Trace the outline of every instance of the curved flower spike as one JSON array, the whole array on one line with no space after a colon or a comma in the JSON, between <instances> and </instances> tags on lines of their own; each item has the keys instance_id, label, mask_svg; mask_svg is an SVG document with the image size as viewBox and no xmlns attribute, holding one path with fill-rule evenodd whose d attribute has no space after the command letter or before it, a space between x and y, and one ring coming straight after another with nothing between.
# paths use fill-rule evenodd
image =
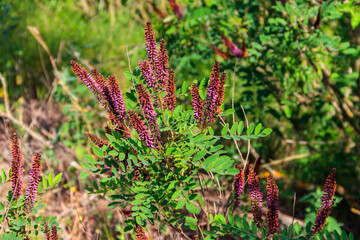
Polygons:
<instances>
[{"instance_id":1,"label":"curved flower spike","mask_svg":"<svg viewBox=\"0 0 360 240\"><path fill-rule=\"evenodd\" d=\"M19 144L18 139L16 133L13 133L12 139L11 152L11 176L12 188L13 200L17 200L21 194L22 187L23 183L23 161L21 151L19 147Z\"/></svg>"}]
</instances>

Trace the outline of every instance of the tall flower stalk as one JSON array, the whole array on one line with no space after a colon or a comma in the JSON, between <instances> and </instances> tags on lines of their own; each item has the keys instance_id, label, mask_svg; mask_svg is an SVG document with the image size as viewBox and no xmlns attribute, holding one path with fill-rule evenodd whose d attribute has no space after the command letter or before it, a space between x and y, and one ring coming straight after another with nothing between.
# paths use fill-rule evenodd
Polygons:
<instances>
[{"instance_id":1,"label":"tall flower stalk","mask_svg":"<svg viewBox=\"0 0 360 240\"><path fill-rule=\"evenodd\" d=\"M191 87L192 105L193 105L194 113L194 118L195 118L197 122L203 122L204 118L203 106L203 102L200 96L198 87L194 82Z\"/></svg>"},{"instance_id":2,"label":"tall flower stalk","mask_svg":"<svg viewBox=\"0 0 360 240\"><path fill-rule=\"evenodd\" d=\"M33 158L32 167L30 171L29 182L29 184L26 191L24 208L24 212L27 214L31 212L33 208L36 198L38 191L38 187L40 182L41 166L41 158L40 154L36 153L35 153Z\"/></svg>"},{"instance_id":3,"label":"tall flower stalk","mask_svg":"<svg viewBox=\"0 0 360 240\"><path fill-rule=\"evenodd\" d=\"M336 182L336 169L334 168L333 167L332 171L328 177L327 177L323 196L322 197L322 202L317 214L316 218L315 223L312 228L312 232L316 233L321 231L324 227L326 223L326 221L330 214L335 201L334 197L337 185Z\"/></svg>"},{"instance_id":4,"label":"tall flower stalk","mask_svg":"<svg viewBox=\"0 0 360 240\"><path fill-rule=\"evenodd\" d=\"M12 139L11 152L11 176L12 188L13 200L17 200L21 194L21 192L23 184L23 162L22 155L21 151L19 147L18 137L17 137L16 133L13 133Z\"/></svg>"},{"instance_id":5,"label":"tall flower stalk","mask_svg":"<svg viewBox=\"0 0 360 240\"><path fill-rule=\"evenodd\" d=\"M240 198L243 193L244 189L245 181L245 175L243 170L240 165L241 164L236 164L235 168L236 167L240 172L239 173L235 175L234 179L234 183L235 201L235 206L239 206L240 204Z\"/></svg>"},{"instance_id":6,"label":"tall flower stalk","mask_svg":"<svg viewBox=\"0 0 360 240\"><path fill-rule=\"evenodd\" d=\"M148 129L144 123L141 119L134 111L130 110L128 112L130 121L134 128L135 128L141 139L141 140L146 144L144 145L150 148L157 148L157 146L155 140L151 135Z\"/></svg>"},{"instance_id":7,"label":"tall flower stalk","mask_svg":"<svg viewBox=\"0 0 360 240\"><path fill-rule=\"evenodd\" d=\"M255 224L256 224L259 228L263 220L262 219L262 195L260 191L260 189L259 180L253 168L252 167L249 171L248 178L250 191L252 212Z\"/></svg>"},{"instance_id":8,"label":"tall flower stalk","mask_svg":"<svg viewBox=\"0 0 360 240\"><path fill-rule=\"evenodd\" d=\"M272 175L268 175L267 190L267 203L268 207L267 218L267 225L269 230L268 234L272 234L277 233L279 226L278 210L279 192L278 188L276 184L275 180Z\"/></svg>"}]
</instances>

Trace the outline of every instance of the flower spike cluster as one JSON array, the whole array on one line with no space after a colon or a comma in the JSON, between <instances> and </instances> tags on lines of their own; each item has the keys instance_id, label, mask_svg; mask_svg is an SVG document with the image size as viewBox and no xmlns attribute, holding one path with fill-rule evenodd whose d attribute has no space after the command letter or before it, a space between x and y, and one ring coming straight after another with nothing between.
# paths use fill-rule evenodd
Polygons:
<instances>
[{"instance_id":1,"label":"flower spike cluster","mask_svg":"<svg viewBox=\"0 0 360 240\"><path fill-rule=\"evenodd\" d=\"M234 179L234 183L235 201L235 206L239 206L240 204L240 198L243 193L244 189L245 181L245 176L244 172L241 167L240 164L236 164L235 168L239 170L240 171L239 173L235 175Z\"/></svg>"},{"instance_id":2,"label":"flower spike cluster","mask_svg":"<svg viewBox=\"0 0 360 240\"><path fill-rule=\"evenodd\" d=\"M144 117L146 118L149 124L151 130L155 136L159 139L160 139L160 132L159 127L157 123L157 115L154 109L153 104L151 100L150 94L149 94L141 83L139 83L137 87L138 99L139 97L140 104L145 115Z\"/></svg>"},{"instance_id":3,"label":"flower spike cluster","mask_svg":"<svg viewBox=\"0 0 360 240\"><path fill-rule=\"evenodd\" d=\"M335 199L333 199L337 185L336 182L336 170L337 169L333 168L331 174L327 177L324 192L322 199L322 203L318 211L315 222L314 226L312 228L312 233L316 233L321 231L325 225L326 221L330 214L334 203Z\"/></svg>"},{"instance_id":4,"label":"flower spike cluster","mask_svg":"<svg viewBox=\"0 0 360 240\"><path fill-rule=\"evenodd\" d=\"M192 103L194 111L194 118L198 121L196 122L201 122L204 120L203 103L203 102L199 94L199 89L197 85L198 84L193 83L191 87Z\"/></svg>"},{"instance_id":5,"label":"flower spike cluster","mask_svg":"<svg viewBox=\"0 0 360 240\"><path fill-rule=\"evenodd\" d=\"M224 89L226 77L226 73L225 71L220 75L220 69L219 62L216 60L209 80L207 95L203 108L203 102L199 95L199 91L197 85L193 84L191 89L193 109L194 109L194 117L197 121L202 123L206 125L215 121L215 117L219 112L223 101L224 95Z\"/></svg>"},{"instance_id":6,"label":"flower spike cluster","mask_svg":"<svg viewBox=\"0 0 360 240\"><path fill-rule=\"evenodd\" d=\"M32 167L30 171L29 182L29 184L26 191L24 208L24 212L27 214L31 212L33 208L38 191L38 187L40 182L41 166L41 155L37 153L35 153L33 158Z\"/></svg>"},{"instance_id":7,"label":"flower spike cluster","mask_svg":"<svg viewBox=\"0 0 360 240\"><path fill-rule=\"evenodd\" d=\"M13 200L17 200L21 194L22 187L23 183L23 162L21 150L20 151L18 139L16 133L13 133L12 139L11 152L11 176L12 188Z\"/></svg>"},{"instance_id":8,"label":"flower spike cluster","mask_svg":"<svg viewBox=\"0 0 360 240\"><path fill-rule=\"evenodd\" d=\"M250 191L251 201L252 212L255 224L256 224L259 228L262 222L262 195L260 191L259 180L253 168L252 167L249 171L248 178Z\"/></svg>"},{"instance_id":9,"label":"flower spike cluster","mask_svg":"<svg viewBox=\"0 0 360 240\"><path fill-rule=\"evenodd\" d=\"M135 231L135 233L137 240L149 240L149 239L146 234L144 230L141 225L138 225Z\"/></svg>"},{"instance_id":10,"label":"flower spike cluster","mask_svg":"<svg viewBox=\"0 0 360 240\"><path fill-rule=\"evenodd\" d=\"M161 40L160 41L160 48L159 53L156 64L156 75L159 82L159 86L162 87L164 87L165 86L168 75L168 60L169 58L167 54L167 51L164 38Z\"/></svg>"},{"instance_id":11,"label":"flower spike cluster","mask_svg":"<svg viewBox=\"0 0 360 240\"><path fill-rule=\"evenodd\" d=\"M133 110L128 110L130 121L133 127L135 128L141 139L145 144L145 146L149 147L150 148L157 148L156 144L155 143L155 139L151 136L149 131L147 127L141 119Z\"/></svg>"},{"instance_id":12,"label":"flower spike cluster","mask_svg":"<svg viewBox=\"0 0 360 240\"><path fill-rule=\"evenodd\" d=\"M113 123L115 123L119 120L123 120L126 118L126 114L124 100L118 84L114 76L109 77L106 82L103 77L95 68L92 71L93 76L86 71L81 65L72 60L70 63L73 71L88 88L92 91L99 101L108 112L109 116Z\"/></svg>"},{"instance_id":13,"label":"flower spike cluster","mask_svg":"<svg viewBox=\"0 0 360 240\"><path fill-rule=\"evenodd\" d=\"M44 216L44 226L45 230L46 240L51 240L51 233L47 222Z\"/></svg>"},{"instance_id":14,"label":"flower spike cluster","mask_svg":"<svg viewBox=\"0 0 360 240\"><path fill-rule=\"evenodd\" d=\"M267 192L267 203L268 207L267 218L267 223L269 231L269 234L272 234L277 233L279 227L278 208L279 195L278 193L279 191L277 186L275 180L272 175L268 175Z\"/></svg>"}]
</instances>

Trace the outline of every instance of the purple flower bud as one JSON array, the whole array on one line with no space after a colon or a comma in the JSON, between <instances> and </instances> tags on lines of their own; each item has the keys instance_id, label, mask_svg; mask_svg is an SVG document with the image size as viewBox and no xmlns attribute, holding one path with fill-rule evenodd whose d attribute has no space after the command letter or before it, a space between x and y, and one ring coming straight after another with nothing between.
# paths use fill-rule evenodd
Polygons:
<instances>
[{"instance_id":1,"label":"purple flower bud","mask_svg":"<svg viewBox=\"0 0 360 240\"><path fill-rule=\"evenodd\" d=\"M175 109L176 101L175 93L176 91L174 75L173 69L172 71L170 68L169 73L169 77L167 82L166 83L166 91L167 93L165 97L165 107L169 110L173 110Z\"/></svg>"},{"instance_id":2,"label":"purple flower bud","mask_svg":"<svg viewBox=\"0 0 360 240\"><path fill-rule=\"evenodd\" d=\"M235 175L234 179L234 183L235 199L235 206L239 206L240 204L240 198L243 193L244 189L245 181L245 176L244 172L239 164L236 164L236 168L240 171L239 173Z\"/></svg>"},{"instance_id":3,"label":"purple flower bud","mask_svg":"<svg viewBox=\"0 0 360 240\"><path fill-rule=\"evenodd\" d=\"M139 62L139 67L142 73L143 77L144 77L148 87L154 90L156 90L158 86L153 70L151 69L148 61L144 60Z\"/></svg>"},{"instance_id":4,"label":"purple flower bud","mask_svg":"<svg viewBox=\"0 0 360 240\"><path fill-rule=\"evenodd\" d=\"M108 79L109 85L110 90L111 104L113 108L113 111L119 119L124 120L126 117L126 113L125 106L121 91L119 86L114 76L110 76Z\"/></svg>"},{"instance_id":5,"label":"purple flower bud","mask_svg":"<svg viewBox=\"0 0 360 240\"><path fill-rule=\"evenodd\" d=\"M96 88L94 79L93 78L85 69L86 68L81 67L81 65L77 63L73 60L72 61L71 59L70 64L75 75L77 75L80 79L94 94L98 98L100 93L98 89Z\"/></svg>"},{"instance_id":6,"label":"purple flower bud","mask_svg":"<svg viewBox=\"0 0 360 240\"><path fill-rule=\"evenodd\" d=\"M44 219L44 226L45 230L46 240L51 240L51 233L47 222L46 221L45 216Z\"/></svg>"},{"instance_id":7,"label":"purple flower bud","mask_svg":"<svg viewBox=\"0 0 360 240\"><path fill-rule=\"evenodd\" d=\"M100 148L102 148L105 144L105 146L109 146L109 143L106 141L100 138L89 132L86 132L85 134L94 144Z\"/></svg>"},{"instance_id":8,"label":"purple flower bud","mask_svg":"<svg viewBox=\"0 0 360 240\"><path fill-rule=\"evenodd\" d=\"M252 212L255 224L256 224L259 228L263 220L262 219L262 196L260 191L259 180L253 168L252 167L249 171L248 177L250 192L251 202Z\"/></svg>"},{"instance_id":9,"label":"purple flower bud","mask_svg":"<svg viewBox=\"0 0 360 240\"><path fill-rule=\"evenodd\" d=\"M19 147L19 144L18 139L16 133L13 133L11 149L11 174L12 190L13 200L17 200L21 194L22 187L23 183L23 161L21 151Z\"/></svg>"},{"instance_id":10,"label":"purple flower bud","mask_svg":"<svg viewBox=\"0 0 360 240\"><path fill-rule=\"evenodd\" d=\"M163 38L160 42L160 49L157 60L156 65L156 76L158 80L158 84L160 88L160 89L158 90L163 91L163 86L164 88L168 77L168 60L169 58L167 54L167 50L165 45L165 41Z\"/></svg>"},{"instance_id":11,"label":"purple flower bud","mask_svg":"<svg viewBox=\"0 0 360 240\"><path fill-rule=\"evenodd\" d=\"M277 186L275 180L272 175L268 175L267 192L267 203L268 207L267 218L267 223L269 231L269 234L273 234L278 232L279 225L278 210L278 205L279 197L278 193L279 191Z\"/></svg>"},{"instance_id":12,"label":"purple flower bud","mask_svg":"<svg viewBox=\"0 0 360 240\"><path fill-rule=\"evenodd\" d=\"M217 101L219 93L220 81L220 73L219 62L215 61L212 72L210 78L208 87L207 96L205 107L205 111L204 113L206 122L210 122L210 123L215 121L215 114L217 110Z\"/></svg>"},{"instance_id":13,"label":"purple flower bud","mask_svg":"<svg viewBox=\"0 0 360 240\"><path fill-rule=\"evenodd\" d=\"M222 36L222 40L223 42L234 56L240 58L244 56L244 54L242 50L234 43L227 37L223 35Z\"/></svg>"},{"instance_id":14,"label":"purple flower bud","mask_svg":"<svg viewBox=\"0 0 360 240\"><path fill-rule=\"evenodd\" d=\"M179 20L181 20L182 19L184 15L180 6L176 1L177 0L169 0L170 6L172 10L176 15Z\"/></svg>"},{"instance_id":15,"label":"purple flower bud","mask_svg":"<svg viewBox=\"0 0 360 240\"><path fill-rule=\"evenodd\" d=\"M157 147L155 143L155 139L151 136L149 130L141 119L133 110L129 110L128 112L131 124L135 129L139 135L140 139L146 144L144 145L150 148L154 148L157 149Z\"/></svg>"},{"instance_id":16,"label":"purple flower bud","mask_svg":"<svg viewBox=\"0 0 360 240\"><path fill-rule=\"evenodd\" d=\"M140 82L137 86L137 90L139 101L149 125L152 132L156 137L158 139L160 139L160 132L159 127L157 123L157 115L154 109L153 104L151 100L150 94L149 94L141 83Z\"/></svg>"},{"instance_id":17,"label":"purple flower bud","mask_svg":"<svg viewBox=\"0 0 360 240\"><path fill-rule=\"evenodd\" d=\"M334 203L335 199L333 199L337 185L336 182L336 170L337 169L333 168L331 173L327 178L325 186L324 193L322 199L322 203L318 211L315 222L314 226L312 228L312 232L316 233L321 231L325 225L326 221L330 214Z\"/></svg>"},{"instance_id":18,"label":"purple flower bud","mask_svg":"<svg viewBox=\"0 0 360 240\"><path fill-rule=\"evenodd\" d=\"M58 240L57 226L55 225L52 226L51 236L51 240Z\"/></svg>"},{"instance_id":19,"label":"purple flower bud","mask_svg":"<svg viewBox=\"0 0 360 240\"><path fill-rule=\"evenodd\" d=\"M41 166L41 155L37 153L35 153L33 158L32 167L30 171L29 178L28 182L29 182L26 192L25 198L24 211L27 214L31 212L33 208L36 198L38 191L38 186L40 182Z\"/></svg>"},{"instance_id":20,"label":"purple flower bud","mask_svg":"<svg viewBox=\"0 0 360 240\"><path fill-rule=\"evenodd\" d=\"M202 122L204 119L203 106L203 102L201 98L200 98L198 86L197 86L194 82L191 87L192 103L194 111L194 117L197 121L198 122Z\"/></svg>"},{"instance_id":21,"label":"purple flower bud","mask_svg":"<svg viewBox=\"0 0 360 240\"><path fill-rule=\"evenodd\" d=\"M223 102L225 88L226 72L224 71L221 76L219 85L218 89L218 93L216 101L216 111L214 112L218 113L220 112L220 108Z\"/></svg>"},{"instance_id":22,"label":"purple flower bud","mask_svg":"<svg viewBox=\"0 0 360 240\"><path fill-rule=\"evenodd\" d=\"M141 225L138 225L135 231L135 233L137 240L149 240L149 238L147 237L145 232Z\"/></svg>"},{"instance_id":23,"label":"purple flower bud","mask_svg":"<svg viewBox=\"0 0 360 240\"><path fill-rule=\"evenodd\" d=\"M154 70L156 66L157 58L156 42L155 39L151 23L151 21L149 21L146 23L145 30L145 37L147 53L148 57L148 61L152 69Z\"/></svg>"}]
</instances>

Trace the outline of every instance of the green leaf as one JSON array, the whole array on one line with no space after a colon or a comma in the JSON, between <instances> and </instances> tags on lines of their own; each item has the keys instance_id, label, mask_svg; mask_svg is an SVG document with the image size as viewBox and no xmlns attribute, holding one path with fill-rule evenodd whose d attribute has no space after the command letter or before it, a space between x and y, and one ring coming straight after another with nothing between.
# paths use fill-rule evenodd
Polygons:
<instances>
[{"instance_id":1,"label":"green leaf","mask_svg":"<svg viewBox=\"0 0 360 240\"><path fill-rule=\"evenodd\" d=\"M203 158L207 153L208 152L204 150L199 152L193 157L193 161L196 162Z\"/></svg>"},{"instance_id":2,"label":"green leaf","mask_svg":"<svg viewBox=\"0 0 360 240\"><path fill-rule=\"evenodd\" d=\"M232 225L234 225L234 219L231 213L230 212L229 210L228 215L228 222Z\"/></svg>"},{"instance_id":3,"label":"green leaf","mask_svg":"<svg viewBox=\"0 0 360 240\"><path fill-rule=\"evenodd\" d=\"M244 124L242 120L238 125L238 129L237 132L238 130L238 135L242 135L241 134L244 128Z\"/></svg>"},{"instance_id":4,"label":"green leaf","mask_svg":"<svg viewBox=\"0 0 360 240\"><path fill-rule=\"evenodd\" d=\"M1 177L3 181L6 181L6 174L4 170L2 168L1 173Z\"/></svg>"},{"instance_id":5,"label":"green leaf","mask_svg":"<svg viewBox=\"0 0 360 240\"><path fill-rule=\"evenodd\" d=\"M132 225L128 225L124 228L124 232L128 232L132 230L133 228L133 226Z\"/></svg>"},{"instance_id":6,"label":"green leaf","mask_svg":"<svg viewBox=\"0 0 360 240\"><path fill-rule=\"evenodd\" d=\"M226 135L228 131L229 127L229 123L226 123L226 124L223 128L221 132L222 136Z\"/></svg>"},{"instance_id":7,"label":"green leaf","mask_svg":"<svg viewBox=\"0 0 360 240\"><path fill-rule=\"evenodd\" d=\"M51 171L48 176L48 181L50 186L53 186L53 177Z\"/></svg>"},{"instance_id":8,"label":"green leaf","mask_svg":"<svg viewBox=\"0 0 360 240\"><path fill-rule=\"evenodd\" d=\"M95 147L94 145L93 150L94 153L97 157L102 158L104 157L102 149L96 146Z\"/></svg>"},{"instance_id":9,"label":"green leaf","mask_svg":"<svg viewBox=\"0 0 360 240\"><path fill-rule=\"evenodd\" d=\"M210 127L208 127L208 130L210 135L214 135L214 130Z\"/></svg>"},{"instance_id":10,"label":"green leaf","mask_svg":"<svg viewBox=\"0 0 360 240\"><path fill-rule=\"evenodd\" d=\"M187 86L186 82L183 82L182 87L182 92L184 95L187 91Z\"/></svg>"},{"instance_id":11,"label":"green leaf","mask_svg":"<svg viewBox=\"0 0 360 240\"><path fill-rule=\"evenodd\" d=\"M80 179L84 179L88 177L89 175L89 173L87 172L81 172L79 177Z\"/></svg>"},{"instance_id":12,"label":"green leaf","mask_svg":"<svg viewBox=\"0 0 360 240\"><path fill-rule=\"evenodd\" d=\"M349 235L349 240L354 240L354 236L351 232Z\"/></svg>"},{"instance_id":13,"label":"green leaf","mask_svg":"<svg viewBox=\"0 0 360 240\"><path fill-rule=\"evenodd\" d=\"M238 122L234 122L236 123L232 125L234 126L232 126L230 131L230 135L235 135L238 127Z\"/></svg>"},{"instance_id":14,"label":"green leaf","mask_svg":"<svg viewBox=\"0 0 360 240\"><path fill-rule=\"evenodd\" d=\"M94 158L92 156L88 155L84 155L83 158L89 163L95 165L96 164L96 160L94 160Z\"/></svg>"},{"instance_id":15,"label":"green leaf","mask_svg":"<svg viewBox=\"0 0 360 240\"><path fill-rule=\"evenodd\" d=\"M231 168L227 170L226 173L228 175L235 175L239 173L240 171L238 169L234 168Z\"/></svg>"},{"instance_id":16,"label":"green leaf","mask_svg":"<svg viewBox=\"0 0 360 240\"><path fill-rule=\"evenodd\" d=\"M42 180L43 185L44 189L46 189L48 185L47 183L47 179L46 179L45 175L43 175Z\"/></svg>"},{"instance_id":17,"label":"green leaf","mask_svg":"<svg viewBox=\"0 0 360 240\"><path fill-rule=\"evenodd\" d=\"M262 124L260 123L258 124L257 125L255 129L254 134L256 134L256 135L260 133L262 126Z\"/></svg>"},{"instance_id":18,"label":"green leaf","mask_svg":"<svg viewBox=\"0 0 360 240\"><path fill-rule=\"evenodd\" d=\"M215 162L219 156L218 154L213 154L215 155L212 155L207 158L206 159L203 163L204 166L208 166Z\"/></svg>"},{"instance_id":19,"label":"green leaf","mask_svg":"<svg viewBox=\"0 0 360 240\"><path fill-rule=\"evenodd\" d=\"M342 240L348 240L347 233L343 230L342 229L341 236Z\"/></svg>"},{"instance_id":20,"label":"green leaf","mask_svg":"<svg viewBox=\"0 0 360 240\"><path fill-rule=\"evenodd\" d=\"M186 200L184 199L180 199L180 200L177 204L176 209L178 210L183 208L186 202Z\"/></svg>"},{"instance_id":21,"label":"green leaf","mask_svg":"<svg viewBox=\"0 0 360 240\"><path fill-rule=\"evenodd\" d=\"M173 200L177 199L181 194L181 190L176 190L178 191L175 191L171 198Z\"/></svg>"},{"instance_id":22,"label":"green leaf","mask_svg":"<svg viewBox=\"0 0 360 240\"><path fill-rule=\"evenodd\" d=\"M223 116L227 116L232 114L236 111L233 109L229 109L227 110L222 114L220 115Z\"/></svg>"},{"instance_id":23,"label":"green leaf","mask_svg":"<svg viewBox=\"0 0 360 240\"><path fill-rule=\"evenodd\" d=\"M195 223L199 221L195 218L191 217L185 217L185 221L189 223Z\"/></svg>"},{"instance_id":24,"label":"green leaf","mask_svg":"<svg viewBox=\"0 0 360 240\"><path fill-rule=\"evenodd\" d=\"M82 162L80 163L85 169L90 170L92 169L92 166L85 162ZM50 178L49 181L50 183Z\"/></svg>"},{"instance_id":25,"label":"green leaf","mask_svg":"<svg viewBox=\"0 0 360 240\"><path fill-rule=\"evenodd\" d=\"M335 240L341 240L341 237L340 236L336 230L334 230L333 233Z\"/></svg>"},{"instance_id":26,"label":"green leaf","mask_svg":"<svg viewBox=\"0 0 360 240\"><path fill-rule=\"evenodd\" d=\"M196 209L196 208L193 204L189 203L186 203L186 209L191 213L195 213Z\"/></svg>"},{"instance_id":27,"label":"green leaf","mask_svg":"<svg viewBox=\"0 0 360 240\"><path fill-rule=\"evenodd\" d=\"M253 134L252 133L254 129L254 123L251 123L248 128L247 131L247 135Z\"/></svg>"},{"instance_id":28,"label":"green leaf","mask_svg":"<svg viewBox=\"0 0 360 240\"><path fill-rule=\"evenodd\" d=\"M301 224L300 226L299 222L295 222L294 227L295 231L297 235L300 234L301 230Z\"/></svg>"},{"instance_id":29,"label":"green leaf","mask_svg":"<svg viewBox=\"0 0 360 240\"><path fill-rule=\"evenodd\" d=\"M309 222L307 223L305 228L307 233L310 233L312 224L313 223Z\"/></svg>"},{"instance_id":30,"label":"green leaf","mask_svg":"<svg viewBox=\"0 0 360 240\"><path fill-rule=\"evenodd\" d=\"M267 135L269 135L272 131L272 129L268 128L265 129L261 132Z\"/></svg>"}]
</instances>

